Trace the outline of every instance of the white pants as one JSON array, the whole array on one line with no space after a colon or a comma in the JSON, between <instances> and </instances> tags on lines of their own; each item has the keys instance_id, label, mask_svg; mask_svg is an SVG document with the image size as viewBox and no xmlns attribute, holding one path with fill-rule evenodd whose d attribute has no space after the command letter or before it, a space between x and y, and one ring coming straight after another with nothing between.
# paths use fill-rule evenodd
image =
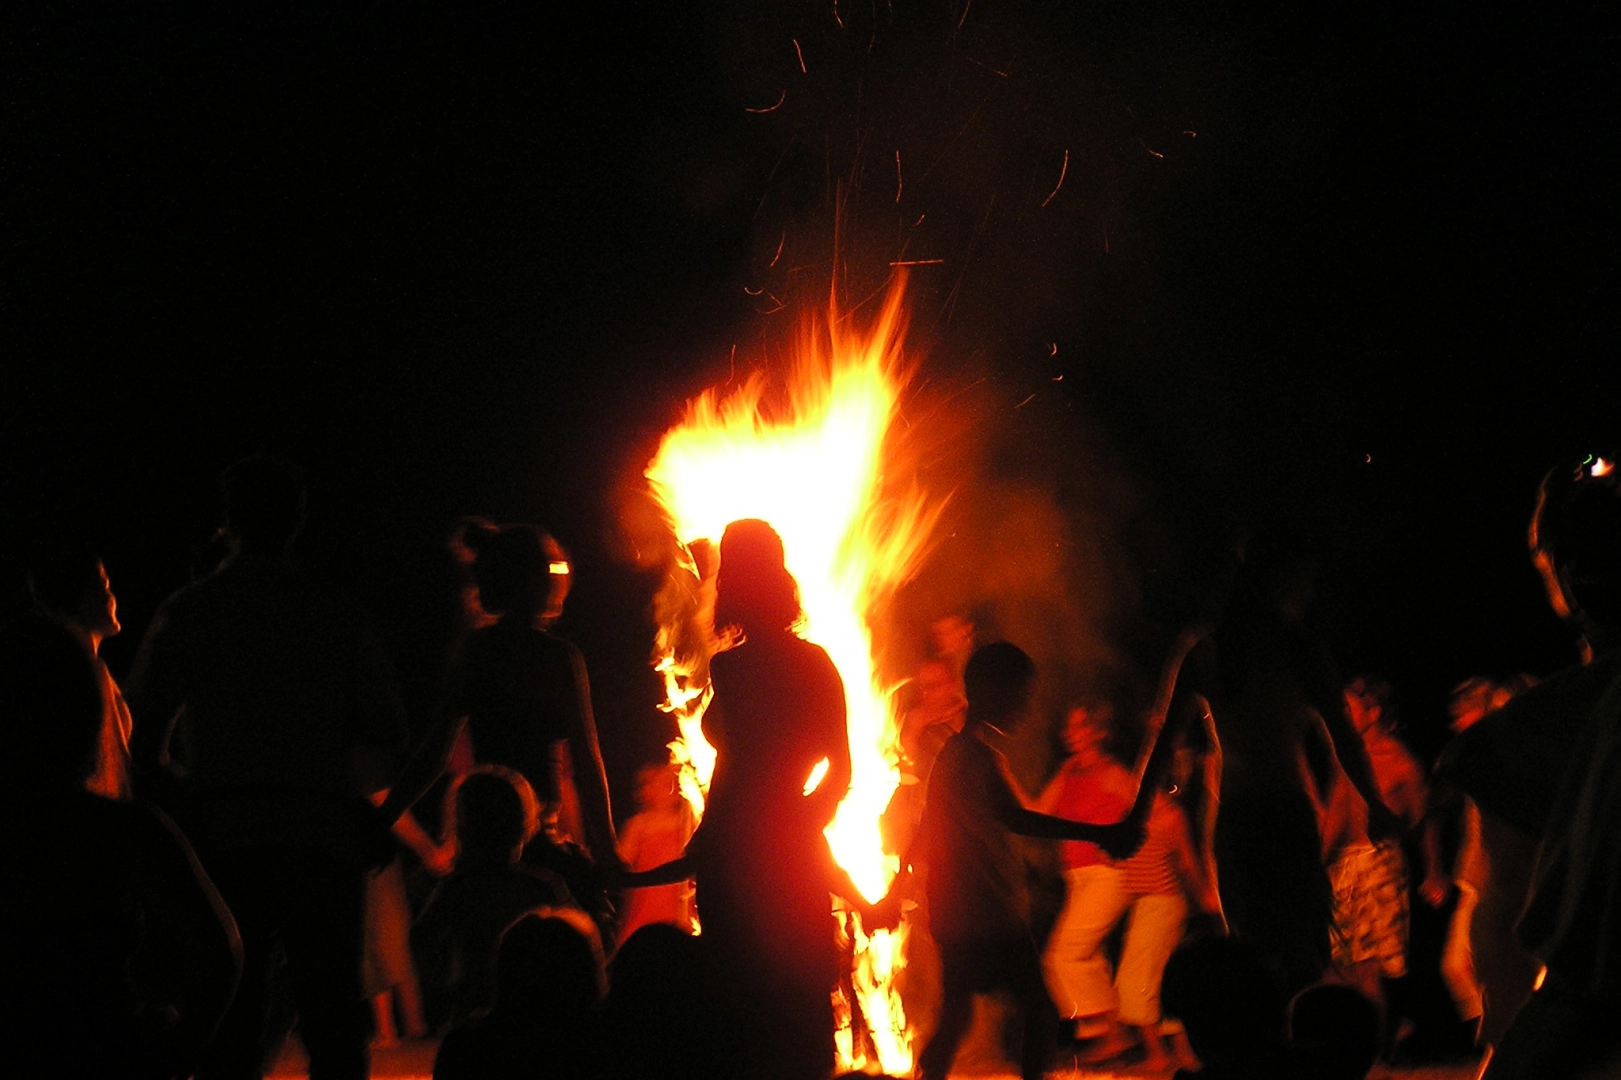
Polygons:
<instances>
[{"instance_id":1,"label":"white pants","mask_svg":"<svg viewBox=\"0 0 1621 1080\"><path fill-rule=\"evenodd\" d=\"M1141 1028L1160 1023L1160 987L1165 966L1181 939L1187 908L1186 900L1180 892L1137 896L1131 904L1119 968L1115 982L1119 1006L1119 1021Z\"/></svg>"},{"instance_id":2,"label":"white pants","mask_svg":"<svg viewBox=\"0 0 1621 1080\"><path fill-rule=\"evenodd\" d=\"M1118 1006L1110 964L1102 948L1103 940L1121 917L1130 898L1124 891L1122 870L1102 864L1065 871L1066 897L1064 907L1052 931L1042 960L1048 988L1062 1017L1081 1018L1111 1012Z\"/></svg>"}]
</instances>

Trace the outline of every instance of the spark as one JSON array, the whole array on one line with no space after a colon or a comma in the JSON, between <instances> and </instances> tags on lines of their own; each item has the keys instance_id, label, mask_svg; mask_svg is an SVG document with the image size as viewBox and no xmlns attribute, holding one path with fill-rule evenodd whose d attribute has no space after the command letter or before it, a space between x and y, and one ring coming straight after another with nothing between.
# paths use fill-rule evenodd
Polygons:
<instances>
[{"instance_id":1,"label":"spark","mask_svg":"<svg viewBox=\"0 0 1621 1080\"><path fill-rule=\"evenodd\" d=\"M1192 130L1183 130L1181 133L1191 138L1197 138L1197 132Z\"/></svg>"},{"instance_id":2,"label":"spark","mask_svg":"<svg viewBox=\"0 0 1621 1080\"><path fill-rule=\"evenodd\" d=\"M759 114L770 113L781 107L785 100L786 96L786 88L780 91L778 101L769 107L759 108L751 108L745 107L744 111L753 114Z\"/></svg>"},{"instance_id":3,"label":"spark","mask_svg":"<svg viewBox=\"0 0 1621 1080\"><path fill-rule=\"evenodd\" d=\"M1067 169L1069 158L1069 152L1066 148L1064 155L1060 174L1057 183L1052 191L1042 203L1040 207L1046 207L1058 193L1061 188L1067 173Z\"/></svg>"},{"instance_id":4,"label":"spark","mask_svg":"<svg viewBox=\"0 0 1621 1080\"><path fill-rule=\"evenodd\" d=\"M1138 141L1149 154L1159 159L1163 159L1165 155L1147 146L1146 142L1139 137Z\"/></svg>"},{"instance_id":5,"label":"spark","mask_svg":"<svg viewBox=\"0 0 1621 1080\"><path fill-rule=\"evenodd\" d=\"M925 265L933 265L942 264L946 261L942 258L935 258L933 259L924 259L891 261L888 265L892 267L905 267Z\"/></svg>"},{"instance_id":6,"label":"spark","mask_svg":"<svg viewBox=\"0 0 1621 1080\"><path fill-rule=\"evenodd\" d=\"M990 66L963 53L963 58L976 65L1001 77L1005 78L1009 77L1007 72L1001 70Z\"/></svg>"},{"instance_id":7,"label":"spark","mask_svg":"<svg viewBox=\"0 0 1621 1080\"><path fill-rule=\"evenodd\" d=\"M797 39L791 39L795 49L798 60L802 73L808 73L805 63L801 47Z\"/></svg>"},{"instance_id":8,"label":"spark","mask_svg":"<svg viewBox=\"0 0 1621 1080\"><path fill-rule=\"evenodd\" d=\"M1050 356L1056 356L1058 352L1058 346L1056 342L1052 342L1050 345Z\"/></svg>"},{"instance_id":9,"label":"spark","mask_svg":"<svg viewBox=\"0 0 1621 1080\"><path fill-rule=\"evenodd\" d=\"M744 290L746 294L752 297L758 297L764 293L764 288L756 289L752 290L745 286Z\"/></svg>"},{"instance_id":10,"label":"spark","mask_svg":"<svg viewBox=\"0 0 1621 1080\"><path fill-rule=\"evenodd\" d=\"M1035 398L1036 394L1032 393L1027 397L1016 405L1013 407L1016 409L1020 409Z\"/></svg>"},{"instance_id":11,"label":"spark","mask_svg":"<svg viewBox=\"0 0 1621 1080\"><path fill-rule=\"evenodd\" d=\"M767 268L776 266L784 247L786 236L786 230L784 229L779 240L779 244L773 257Z\"/></svg>"},{"instance_id":12,"label":"spark","mask_svg":"<svg viewBox=\"0 0 1621 1080\"><path fill-rule=\"evenodd\" d=\"M897 204L901 201L901 197L903 188L903 179L900 153L897 149L895 152L895 161L897 180L897 187L895 201Z\"/></svg>"},{"instance_id":13,"label":"spark","mask_svg":"<svg viewBox=\"0 0 1621 1080\"><path fill-rule=\"evenodd\" d=\"M1057 382L1063 381L1064 376L1061 374L1052 378L1052 381Z\"/></svg>"},{"instance_id":14,"label":"spark","mask_svg":"<svg viewBox=\"0 0 1621 1080\"><path fill-rule=\"evenodd\" d=\"M972 0L967 0L964 7L962 14L957 25L957 29L960 30L965 22L971 6Z\"/></svg>"}]
</instances>

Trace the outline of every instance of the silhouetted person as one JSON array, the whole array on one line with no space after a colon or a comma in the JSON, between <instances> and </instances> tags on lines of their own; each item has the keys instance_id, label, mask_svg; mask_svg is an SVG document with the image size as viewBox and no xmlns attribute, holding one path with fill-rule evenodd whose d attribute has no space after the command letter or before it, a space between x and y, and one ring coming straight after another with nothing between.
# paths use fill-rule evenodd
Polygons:
<instances>
[{"instance_id":1,"label":"silhouetted person","mask_svg":"<svg viewBox=\"0 0 1621 1080\"><path fill-rule=\"evenodd\" d=\"M832 1070L833 1020L830 994L838 972L830 894L838 876L823 832L849 787L851 772L843 681L826 652L792 632L801 615L797 583L785 568L782 541L766 522L745 519L728 525L720 545L715 625L737 643L711 660L714 698L703 720L704 736L718 752L704 817L688 849L704 942L714 962L748 1076L824 1077ZM811 773L824 758L829 766L819 785L807 795L804 790Z\"/></svg>"},{"instance_id":2,"label":"silhouetted person","mask_svg":"<svg viewBox=\"0 0 1621 1080\"><path fill-rule=\"evenodd\" d=\"M420 797L446 767L459 740L465 739L473 761L503 765L524 774L541 802L556 805L562 836L582 846L595 861L613 864L617 858L608 789L593 716L586 667L577 647L549 631L561 613L571 575L568 558L553 538L531 525L497 525L470 519L452 536L451 549L470 571L473 586L466 598L476 627L461 644L453 663L449 694L436 723L384 804L385 815L396 816Z\"/></svg>"},{"instance_id":3,"label":"silhouetted person","mask_svg":"<svg viewBox=\"0 0 1621 1080\"><path fill-rule=\"evenodd\" d=\"M926 1080L944 1080L970 1021L973 994L1010 991L1020 1007L1024 1027L1021 1072L1027 1080L1041 1077L1053 1046L1058 1017L1044 986L1041 960L1023 909L1023 868L1010 834L1098 842L1116 856L1127 855L1141 843L1141 824L1095 825L1068 821L1026 809L1010 787L997 752L986 741L992 732L1010 730L1029 713L1036 671L1028 656L1011 644L1000 642L979 648L968 662L965 679L968 708L963 730L943 746L929 779L923 818L913 852L925 863L930 929L940 952L944 987L938 1027L920 1055L918 1074ZM707 919L700 894L700 917Z\"/></svg>"},{"instance_id":4,"label":"silhouetted person","mask_svg":"<svg viewBox=\"0 0 1621 1080\"><path fill-rule=\"evenodd\" d=\"M369 1019L360 984L366 875L394 850L364 794L379 787L404 736L403 715L389 663L361 610L311 581L287 557L304 518L304 487L287 465L251 458L226 472L226 531L232 554L215 573L171 596L155 615L131 679L130 699L136 720L133 753L137 784L161 790L173 728L184 725L184 825L237 919L245 950L245 971L238 997L198 1075L206 1078L262 1075L271 957L278 944L283 951L313 1080L366 1076Z\"/></svg>"},{"instance_id":5,"label":"silhouetted person","mask_svg":"<svg viewBox=\"0 0 1621 1080\"><path fill-rule=\"evenodd\" d=\"M1296 540L1273 534L1250 543L1233 597L1212 639L1189 656L1195 682L1210 701L1224 760L1222 803L1215 830L1220 893L1231 930L1255 942L1280 972L1290 992L1314 982L1329 966L1333 895L1324 863L1317 814L1303 755L1323 723L1328 732L1334 755L1368 810L1367 834L1374 843L1400 838L1401 824L1382 801L1362 742L1346 717L1341 682L1330 654L1307 620L1315 594L1316 559Z\"/></svg>"},{"instance_id":6,"label":"silhouetted person","mask_svg":"<svg viewBox=\"0 0 1621 1080\"><path fill-rule=\"evenodd\" d=\"M0 810L11 827L0 857L0 971L8 986L0 1016L0 1038L7 1075L87 1080L188 1077L231 1000L240 965L239 945L231 918L185 841L164 816L143 805L114 801L86 792L84 784L94 765L104 712L97 671L84 643L55 622L33 616L0 631Z\"/></svg>"},{"instance_id":7,"label":"silhouetted person","mask_svg":"<svg viewBox=\"0 0 1621 1080\"><path fill-rule=\"evenodd\" d=\"M130 799L129 751L132 723L129 709L122 692L98 654L104 640L121 632L116 602L103 562L91 549L70 539L55 538L33 558L27 579L36 610L62 622L82 638L94 658L103 697L103 720L98 742L96 762L87 783L88 790L112 799Z\"/></svg>"},{"instance_id":8,"label":"silhouetted person","mask_svg":"<svg viewBox=\"0 0 1621 1080\"><path fill-rule=\"evenodd\" d=\"M557 875L520 862L524 846L539 828L537 801L521 773L498 766L481 766L456 782L446 797L458 850L456 870L431 893L412 930L412 941L430 991L432 1016L436 1025L447 1015L451 1022L459 1023L487 1009L493 1000L497 946L503 931L525 912L538 907L572 906L571 894Z\"/></svg>"},{"instance_id":9,"label":"silhouetted person","mask_svg":"<svg viewBox=\"0 0 1621 1080\"><path fill-rule=\"evenodd\" d=\"M1621 672L1621 565L1621 505L1614 470L1593 474L1585 467L1555 469L1543 480L1528 536L1533 563L1542 575L1550 605L1577 633L1585 662L1559 672L1517 696L1458 735L1445 749L1437 770L1468 797L1477 811L1481 855L1487 868L1471 927L1474 964L1484 997L1480 1041L1497 1045L1531 992L1540 963L1513 928L1525 909L1542 838L1567 842L1576 838L1551 830L1555 802L1571 769L1596 755L1599 745L1583 741L1582 732L1606 688ZM1542 1075L1516 1072L1494 1059L1493 1072L1503 1076ZM1569 868L1581 875L1601 869L1579 860Z\"/></svg>"},{"instance_id":10,"label":"silhouetted person","mask_svg":"<svg viewBox=\"0 0 1621 1080\"><path fill-rule=\"evenodd\" d=\"M541 910L518 919L500 940L496 1002L489 1014L449 1033L440 1046L432 1072L435 1080L577 1080L603 1076L603 1064L597 1044L598 1009L603 993L603 965L592 922L580 912Z\"/></svg>"},{"instance_id":11,"label":"silhouetted person","mask_svg":"<svg viewBox=\"0 0 1621 1080\"><path fill-rule=\"evenodd\" d=\"M1555 608L1581 630L1590 663L1554 676L1489 715L1454 742L1463 745L1455 774L1480 808L1484 841L1488 816L1507 818L1512 828L1531 827L1542 840L1517 929L1519 940L1545 968L1535 989L1502 1038L1484 1075L1491 1080L1529 1080L1534 1077L1610 1077L1621 1075L1621 1037L1613 1021L1621 1002L1621 948L1614 939L1621 924L1621 663L1621 481L1612 462L1600 458L1572 470L1557 470L1545 480L1531 538ZM1476 913L1476 959L1482 958L1482 912L1489 912L1499 883L1495 873ZM1466 755L1493 744L1502 755L1488 772ZM1560 779L1525 775L1525 756L1557 768ZM1492 984L1482 969L1488 1018L1493 1011Z\"/></svg>"}]
</instances>

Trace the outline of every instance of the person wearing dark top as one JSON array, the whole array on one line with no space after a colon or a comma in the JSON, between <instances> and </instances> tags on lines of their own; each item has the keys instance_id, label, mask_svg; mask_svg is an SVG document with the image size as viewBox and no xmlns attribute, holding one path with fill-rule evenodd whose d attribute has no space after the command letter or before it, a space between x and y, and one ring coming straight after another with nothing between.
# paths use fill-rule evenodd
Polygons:
<instances>
[{"instance_id":1,"label":"person wearing dark top","mask_svg":"<svg viewBox=\"0 0 1621 1080\"><path fill-rule=\"evenodd\" d=\"M1143 833L1141 807L1116 826L1070 822L1026 809L1011 788L998 754L985 740L1016 725L1029 711L1037 673L1029 657L1015 646L1000 641L978 649L969 660L965 674L968 709L963 730L944 745L929 776L926 802L914 852L925 863L929 926L941 956L944 992L937 1029L919 1057L919 1075L926 1080L945 1080L972 1015L972 995L1002 990L1012 993L1021 1008L1023 1027L1021 1074L1028 1080L1043 1076L1059 1020L1046 991L1040 957L1024 913L1023 864L1009 834L1098 842L1116 857L1126 857L1140 845Z\"/></svg>"},{"instance_id":2,"label":"person wearing dark top","mask_svg":"<svg viewBox=\"0 0 1621 1080\"><path fill-rule=\"evenodd\" d=\"M0 970L9 983L0 1025L7 1075L88 1080L189 1077L231 999L242 963L235 924L183 837L162 814L145 805L111 800L86 791L103 717L103 701L93 659L81 641L57 623L35 616L0 630L0 811L13 828L0 857Z\"/></svg>"},{"instance_id":3,"label":"person wearing dark top","mask_svg":"<svg viewBox=\"0 0 1621 1080\"><path fill-rule=\"evenodd\" d=\"M481 766L458 780L447 798L458 849L456 870L430 894L412 930L412 945L425 979L434 992L429 1011L436 1026L444 1017L457 1024L488 1009L493 998L497 946L505 929L524 913L540 906L562 907L574 904L568 889L557 875L520 862L521 851L538 827L538 806L526 780L517 771L498 766Z\"/></svg>"},{"instance_id":4,"label":"person wearing dark top","mask_svg":"<svg viewBox=\"0 0 1621 1080\"><path fill-rule=\"evenodd\" d=\"M380 787L406 731L392 671L379 641L359 608L308 579L287 557L303 520L303 484L287 465L253 458L226 471L226 530L232 554L217 572L168 598L148 631L129 684L135 723L131 749L137 794L172 794L177 813L239 923L245 951L244 979L235 1003L198 1073L204 1078L262 1076L271 962L278 944L283 951L313 1080L365 1077L368 1069L368 1016L360 982L366 876L393 853L392 841L365 796ZM170 738L178 724L184 728L185 760L170 761Z\"/></svg>"},{"instance_id":5,"label":"person wearing dark top","mask_svg":"<svg viewBox=\"0 0 1621 1080\"><path fill-rule=\"evenodd\" d=\"M1483 969L1487 1022L1503 1032L1485 1075L1490 1080L1621 1075L1621 1042L1612 1020L1621 1002L1621 951L1614 942L1621 915L1621 839L1616 822L1621 720L1621 481L1611 460L1591 458L1575 468L1556 469L1544 479L1530 533L1533 560L1543 577L1551 607L1579 632L1584 664L1549 678L1459 735L1442 759L1442 773L1477 803L1491 871L1474 923L1477 962L1518 915L1517 940L1529 952L1520 983L1501 993ZM1534 989L1522 979L1537 964L1546 966Z\"/></svg>"},{"instance_id":6,"label":"person wearing dark top","mask_svg":"<svg viewBox=\"0 0 1621 1080\"><path fill-rule=\"evenodd\" d=\"M561 831L597 861L611 866L618 861L609 795L592 709L586 667L578 648L548 630L561 614L570 575L568 560L554 539L530 525L496 526L481 520L469 520L452 536L451 549L470 570L474 584L468 606L478 626L459 647L439 721L419 747L383 805L384 815L394 819L424 793L445 768L464 733L474 762L505 765L523 774L540 800L558 807Z\"/></svg>"},{"instance_id":7,"label":"person wearing dark top","mask_svg":"<svg viewBox=\"0 0 1621 1080\"><path fill-rule=\"evenodd\" d=\"M1592 869L1585 857L1569 862L1573 838L1578 847L1591 839L1570 835L1582 787L1578 774L1603 755L1602 723L1594 709L1621 671L1621 502L1614 467L1595 473L1586 462L1581 468L1552 470L1542 482L1529 533L1532 560L1542 576L1551 608L1577 632L1582 663L1552 675L1460 733L1447 747L1437 765L1438 774L1468 797L1478 809L1481 845L1489 871L1474 917L1471 934L1484 1005L1480 1039L1490 1045L1506 1043L1508 1029L1531 994L1541 962L1515 927L1526 907L1536 872L1544 917L1562 905L1553 898L1570 872L1582 881ZM1565 802L1555 828L1555 807L1564 791ZM1497 1062L1497 1075L1522 1075Z\"/></svg>"},{"instance_id":8,"label":"person wearing dark top","mask_svg":"<svg viewBox=\"0 0 1621 1080\"><path fill-rule=\"evenodd\" d=\"M449 1033L439 1047L433 1069L434 1080L585 1080L603 1075L604 1067L597 1039L599 1008L604 992L603 960L591 921L578 911L541 909L517 920L501 938L495 1004L489 1013Z\"/></svg>"},{"instance_id":9,"label":"person wearing dark top","mask_svg":"<svg viewBox=\"0 0 1621 1080\"><path fill-rule=\"evenodd\" d=\"M1185 682L1209 701L1223 755L1222 804L1213 835L1223 908L1232 931L1261 947L1291 994L1319 979L1330 965L1334 896L1323 857L1316 802L1321 796L1305 763L1316 742L1324 752L1313 762L1331 772L1334 758L1368 807L1367 838L1375 844L1401 837L1401 823L1383 802L1363 743L1347 717L1337 667L1310 620L1318 563L1305 539L1281 531L1261 534L1248 544L1232 596L1215 631L1189 654ZM1330 739L1318 740L1325 727Z\"/></svg>"},{"instance_id":10,"label":"person wearing dark top","mask_svg":"<svg viewBox=\"0 0 1621 1080\"><path fill-rule=\"evenodd\" d=\"M704 733L717 755L704 816L688 847L706 949L720 976L746 1075L821 1077L830 1071L833 1060L832 990L838 973L831 891L853 892L839 877L823 833L848 789L851 772L843 682L826 652L792 632L801 615L797 583L785 568L782 541L766 522L747 520L729 524L721 540L714 622L734 643L710 662L715 696L703 720ZM829 765L818 786L806 793L806 782L823 759Z\"/></svg>"}]
</instances>

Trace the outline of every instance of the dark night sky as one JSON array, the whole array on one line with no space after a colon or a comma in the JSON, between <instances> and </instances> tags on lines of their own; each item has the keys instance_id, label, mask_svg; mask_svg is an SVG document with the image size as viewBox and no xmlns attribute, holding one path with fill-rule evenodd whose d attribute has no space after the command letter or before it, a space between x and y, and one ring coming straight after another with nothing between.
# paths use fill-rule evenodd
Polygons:
<instances>
[{"instance_id":1,"label":"dark night sky","mask_svg":"<svg viewBox=\"0 0 1621 1080\"><path fill-rule=\"evenodd\" d=\"M214 524L218 470L262 449L298 460L313 481L305 561L362 596L387 628L417 712L427 707L451 624L452 584L441 541L458 514L545 521L574 551L580 575L564 630L587 651L614 773L656 745L645 606L657 577L625 560L619 499L687 397L782 343L796 314L826 295L838 216L840 281L864 296L897 258L941 258L913 274L913 338L927 350L917 408L962 394L997 446L1058 446L1038 481L1101 470L1135 493L1137 624L1158 620L1237 526L1287 520L1313 529L1327 544L1324 618L1345 666L1388 671L1422 713L1448 684L1474 671L1551 670L1570 656L1524 558L1523 527L1538 477L1552 463L1617 444L1614 16L1576 7L1143 3L744 3L537 5L527 14L424 5L363 5L344 15L262 3L198 13L53 8L8 14L0 63L5 263L0 505L12 551L47 518L85 523L101 539L130 631L108 648L116 672ZM996 451L988 468L1018 472L1021 455Z\"/></svg>"}]
</instances>

